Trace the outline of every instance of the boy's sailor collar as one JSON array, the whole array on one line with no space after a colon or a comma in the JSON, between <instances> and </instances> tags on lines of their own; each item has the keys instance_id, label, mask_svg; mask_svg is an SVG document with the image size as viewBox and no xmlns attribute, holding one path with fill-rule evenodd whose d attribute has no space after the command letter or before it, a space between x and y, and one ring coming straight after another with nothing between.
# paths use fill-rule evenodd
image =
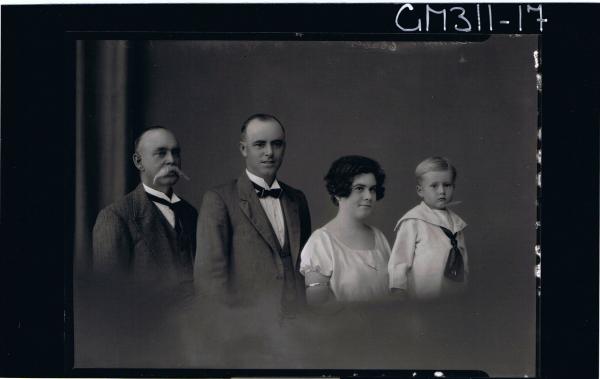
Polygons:
<instances>
[{"instance_id":1,"label":"boy's sailor collar","mask_svg":"<svg viewBox=\"0 0 600 379\"><path fill-rule=\"evenodd\" d=\"M445 222L428 206L422 201L421 203L406 213L397 223L394 229L396 232L402 222L409 219L414 219L423 221L436 226L442 226L451 230L455 233L464 229L467 225L458 215L449 209L447 209L448 215L452 219L453 229Z\"/></svg>"}]
</instances>

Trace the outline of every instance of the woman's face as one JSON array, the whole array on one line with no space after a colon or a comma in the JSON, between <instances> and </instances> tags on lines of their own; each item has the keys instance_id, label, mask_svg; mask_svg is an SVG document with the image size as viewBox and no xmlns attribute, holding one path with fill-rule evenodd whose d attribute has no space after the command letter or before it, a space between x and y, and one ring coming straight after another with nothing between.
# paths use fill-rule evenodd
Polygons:
<instances>
[{"instance_id":1,"label":"woman's face","mask_svg":"<svg viewBox=\"0 0 600 379\"><path fill-rule=\"evenodd\" d=\"M357 219L363 219L370 215L375 202L376 202L376 181L375 176L371 173L364 174L361 174L354 177L351 189L351 194L347 197L339 197L338 200L340 213L341 212Z\"/></svg>"}]
</instances>

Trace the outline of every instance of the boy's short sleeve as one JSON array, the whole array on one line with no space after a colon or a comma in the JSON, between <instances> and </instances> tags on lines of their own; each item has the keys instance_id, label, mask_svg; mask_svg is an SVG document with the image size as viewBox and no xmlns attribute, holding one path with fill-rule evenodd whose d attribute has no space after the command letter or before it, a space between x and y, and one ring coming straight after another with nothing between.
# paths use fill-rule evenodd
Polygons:
<instances>
[{"instance_id":1,"label":"boy's short sleeve","mask_svg":"<svg viewBox=\"0 0 600 379\"><path fill-rule=\"evenodd\" d=\"M332 244L324 231L320 230L316 230L311 236L305 245L301 253L300 274L305 275L309 272L315 272L330 277L333 271Z\"/></svg>"},{"instance_id":2,"label":"boy's short sleeve","mask_svg":"<svg viewBox=\"0 0 600 379\"><path fill-rule=\"evenodd\" d=\"M388 265L388 270L390 282L388 287L406 290L408 289L408 279L407 274L412 266L415 252L415 248L418 237L418 220L409 219L401 222L397 232L396 238L392 249L390 259Z\"/></svg>"}]
</instances>

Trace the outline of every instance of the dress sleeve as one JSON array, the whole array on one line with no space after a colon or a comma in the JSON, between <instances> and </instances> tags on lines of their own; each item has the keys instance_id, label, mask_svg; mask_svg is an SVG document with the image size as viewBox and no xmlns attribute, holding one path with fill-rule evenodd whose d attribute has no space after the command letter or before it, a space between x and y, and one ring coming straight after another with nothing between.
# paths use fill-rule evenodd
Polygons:
<instances>
[{"instance_id":1,"label":"dress sleeve","mask_svg":"<svg viewBox=\"0 0 600 379\"><path fill-rule=\"evenodd\" d=\"M388 260L391 254L391 249L389 243L385 234L378 229L377 228L373 228L377 236L378 244L378 249L383 252L385 256Z\"/></svg>"},{"instance_id":2,"label":"dress sleeve","mask_svg":"<svg viewBox=\"0 0 600 379\"><path fill-rule=\"evenodd\" d=\"M332 276L333 269L332 248L331 244L326 235L323 231L317 230L310 237L302 250L301 255L300 272L304 275L309 272L315 272L328 277Z\"/></svg>"},{"instance_id":3,"label":"dress sleeve","mask_svg":"<svg viewBox=\"0 0 600 379\"><path fill-rule=\"evenodd\" d=\"M388 270L390 281L390 288L394 288L407 290L408 284L407 274L412 266L414 257L416 244L418 239L417 224L416 220L409 219L402 222L399 227L391 253L388 265Z\"/></svg>"}]
</instances>

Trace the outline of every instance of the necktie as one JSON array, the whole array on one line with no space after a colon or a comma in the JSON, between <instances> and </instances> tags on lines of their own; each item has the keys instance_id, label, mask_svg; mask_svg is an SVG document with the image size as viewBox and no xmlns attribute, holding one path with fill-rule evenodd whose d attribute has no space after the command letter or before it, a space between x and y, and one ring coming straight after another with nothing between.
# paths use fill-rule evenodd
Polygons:
<instances>
[{"instance_id":1,"label":"necktie","mask_svg":"<svg viewBox=\"0 0 600 379\"><path fill-rule=\"evenodd\" d=\"M278 199L281 195L282 191L280 188L272 189L266 189L254 183L252 183L254 187L257 192L257 196L260 198L271 197Z\"/></svg>"},{"instance_id":2,"label":"necktie","mask_svg":"<svg viewBox=\"0 0 600 379\"><path fill-rule=\"evenodd\" d=\"M453 281L460 282L464 281L464 265L462 256L459 249L456 237L458 232L454 234L446 228L439 226L442 230L450 240L452 247L449 254L445 267L444 272L444 276L449 279Z\"/></svg>"},{"instance_id":3,"label":"necktie","mask_svg":"<svg viewBox=\"0 0 600 379\"><path fill-rule=\"evenodd\" d=\"M172 203L162 198L155 196L151 194L147 193L148 198L152 201L168 206L175 214L175 230L178 236L181 234L182 230L181 219L181 215L179 211L179 202L175 203Z\"/></svg>"}]
</instances>

